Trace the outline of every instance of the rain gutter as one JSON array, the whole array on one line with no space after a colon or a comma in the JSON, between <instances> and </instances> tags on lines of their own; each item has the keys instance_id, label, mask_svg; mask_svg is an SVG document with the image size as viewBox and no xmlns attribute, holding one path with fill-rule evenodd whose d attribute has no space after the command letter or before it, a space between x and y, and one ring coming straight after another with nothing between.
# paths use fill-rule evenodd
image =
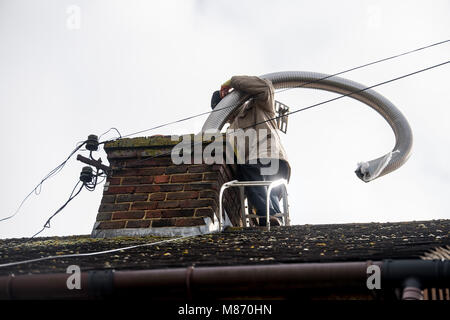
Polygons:
<instances>
[{"instance_id":1,"label":"rain gutter","mask_svg":"<svg viewBox=\"0 0 450 320\"><path fill-rule=\"evenodd\" d=\"M250 296L254 294L260 297L269 294L293 294L303 289L332 290L350 289L368 293L367 280L370 275L367 270L371 264L381 268L381 289L394 288L402 288L404 299L421 299L417 292L426 287L446 288L450 287L450 261L428 260L383 260L384 261L316 263L303 263L233 266L197 267L137 270L118 271L109 269L105 270L81 272L80 277L81 288L68 290L67 283L70 274L65 273L0 276L0 299L90 299L137 295L158 299L180 299L206 297L212 299L234 296Z\"/></svg>"}]
</instances>

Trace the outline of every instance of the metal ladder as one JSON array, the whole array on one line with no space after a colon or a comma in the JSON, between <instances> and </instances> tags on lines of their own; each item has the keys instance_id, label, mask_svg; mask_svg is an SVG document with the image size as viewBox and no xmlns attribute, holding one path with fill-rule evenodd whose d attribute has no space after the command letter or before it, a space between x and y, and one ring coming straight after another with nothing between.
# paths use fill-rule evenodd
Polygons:
<instances>
[{"instance_id":1,"label":"metal ladder","mask_svg":"<svg viewBox=\"0 0 450 320\"><path fill-rule=\"evenodd\" d=\"M282 191L283 207L283 213L279 213L273 216L282 218L282 222L284 226L290 226L289 207L288 203L287 182L286 178L273 181L241 181L235 180L227 182L223 184L220 190L219 197L219 231L223 231L223 194L226 189L232 187L240 187L241 213L241 217L243 226L247 227L250 222L250 218L258 218L262 217L257 215L251 214L247 214L245 211L245 203L244 186L268 186L266 202L266 221L267 231L270 231L270 217L269 213L270 209L270 196L272 189L278 186L282 185L283 187Z\"/></svg>"}]
</instances>

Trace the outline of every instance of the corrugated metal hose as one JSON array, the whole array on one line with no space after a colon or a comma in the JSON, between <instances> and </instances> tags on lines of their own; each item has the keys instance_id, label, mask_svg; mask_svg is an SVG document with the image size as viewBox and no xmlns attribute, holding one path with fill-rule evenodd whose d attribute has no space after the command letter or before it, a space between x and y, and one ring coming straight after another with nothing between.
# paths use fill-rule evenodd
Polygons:
<instances>
[{"instance_id":1,"label":"corrugated metal hose","mask_svg":"<svg viewBox=\"0 0 450 320\"><path fill-rule=\"evenodd\" d=\"M382 116L389 124L395 134L396 142L394 148L386 154L378 158L368 161L359 163L355 172L359 178L365 182L368 182L387 174L397 169L407 161L411 153L413 138L412 131L408 122L398 108L393 105L390 101L375 91L359 83L336 76L329 76L325 74L311 72L293 71L266 74L259 77L270 80L273 84L275 89L292 88L298 88L296 87L319 89L336 93L348 96L362 102L372 108ZM213 130L221 130L236 109L249 99L249 96L237 91L233 91L221 100L214 110L215 112L211 113L203 125L202 132Z\"/></svg>"}]
</instances>

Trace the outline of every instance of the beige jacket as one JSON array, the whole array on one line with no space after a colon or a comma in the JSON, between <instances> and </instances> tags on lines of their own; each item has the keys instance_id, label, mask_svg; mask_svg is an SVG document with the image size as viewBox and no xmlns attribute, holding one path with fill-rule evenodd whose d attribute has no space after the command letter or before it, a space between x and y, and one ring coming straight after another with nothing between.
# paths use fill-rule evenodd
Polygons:
<instances>
[{"instance_id":1,"label":"beige jacket","mask_svg":"<svg viewBox=\"0 0 450 320\"><path fill-rule=\"evenodd\" d=\"M275 158L288 161L287 155L281 143L278 131L276 120L263 121L276 117L274 98L274 87L270 80L262 79L255 76L233 76L231 79L231 87L235 89L251 96L251 99L237 109L230 121L230 129L243 129L245 132L251 128L256 130L258 143L249 144L246 142L245 163L251 160L267 158ZM267 135L264 134L264 128L267 133ZM255 122L260 124L255 126ZM236 140L232 145L236 145Z\"/></svg>"}]
</instances>

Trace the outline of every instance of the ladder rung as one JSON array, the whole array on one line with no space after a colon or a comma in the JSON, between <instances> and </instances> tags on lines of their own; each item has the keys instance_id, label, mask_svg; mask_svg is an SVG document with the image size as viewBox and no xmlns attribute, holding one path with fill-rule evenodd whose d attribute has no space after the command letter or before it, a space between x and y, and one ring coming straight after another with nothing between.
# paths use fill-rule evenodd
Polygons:
<instances>
[{"instance_id":1,"label":"ladder rung","mask_svg":"<svg viewBox=\"0 0 450 320\"><path fill-rule=\"evenodd\" d=\"M287 217L287 213L278 213L272 216L279 217Z\"/></svg>"},{"instance_id":2,"label":"ladder rung","mask_svg":"<svg viewBox=\"0 0 450 320\"><path fill-rule=\"evenodd\" d=\"M253 214L246 214L245 217L248 218L265 218L265 216L261 216ZM288 215L285 213L278 213L274 215L270 215L272 216L277 217L285 217Z\"/></svg>"}]
</instances>

